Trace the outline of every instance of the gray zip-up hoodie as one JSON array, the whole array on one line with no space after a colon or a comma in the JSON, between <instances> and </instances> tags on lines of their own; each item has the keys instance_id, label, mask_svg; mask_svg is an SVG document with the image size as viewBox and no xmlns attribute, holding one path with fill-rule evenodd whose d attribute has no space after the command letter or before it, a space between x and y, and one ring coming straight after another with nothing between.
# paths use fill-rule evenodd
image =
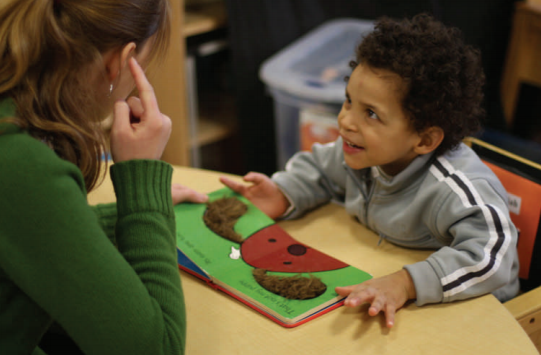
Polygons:
<instances>
[{"instance_id":1,"label":"gray zip-up hoodie","mask_svg":"<svg viewBox=\"0 0 541 355\"><path fill-rule=\"evenodd\" d=\"M417 157L405 170L393 177L384 176L377 167L358 170L351 169L344 162L341 138L334 143L313 146L312 152L301 152L291 158L284 171L275 173L272 178L289 198L294 208L286 218L296 218L311 209L333 200L343 203L348 213L355 216L365 225L377 233L382 238L398 245L411 248L430 248L437 249L427 260L404 266L411 275L416 289L418 305L451 301L470 298L492 292L501 302L516 296L519 290L518 272L517 241L517 231L510 219L507 204L507 193L498 179L470 148L462 143L458 148L438 157L432 154Z\"/></svg>"}]
</instances>

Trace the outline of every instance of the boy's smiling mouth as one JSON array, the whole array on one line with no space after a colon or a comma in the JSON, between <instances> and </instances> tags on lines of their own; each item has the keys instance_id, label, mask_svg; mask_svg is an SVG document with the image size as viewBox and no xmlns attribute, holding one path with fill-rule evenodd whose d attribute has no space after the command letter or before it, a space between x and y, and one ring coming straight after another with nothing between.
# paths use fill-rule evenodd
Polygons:
<instances>
[{"instance_id":1,"label":"boy's smiling mouth","mask_svg":"<svg viewBox=\"0 0 541 355\"><path fill-rule=\"evenodd\" d=\"M348 141L344 140L344 141L349 147L359 149L363 149L363 147L356 145Z\"/></svg>"},{"instance_id":2,"label":"boy's smiling mouth","mask_svg":"<svg viewBox=\"0 0 541 355\"><path fill-rule=\"evenodd\" d=\"M343 139L343 149L344 153L349 154L354 154L364 150L364 147L360 146L357 145L345 139Z\"/></svg>"}]
</instances>

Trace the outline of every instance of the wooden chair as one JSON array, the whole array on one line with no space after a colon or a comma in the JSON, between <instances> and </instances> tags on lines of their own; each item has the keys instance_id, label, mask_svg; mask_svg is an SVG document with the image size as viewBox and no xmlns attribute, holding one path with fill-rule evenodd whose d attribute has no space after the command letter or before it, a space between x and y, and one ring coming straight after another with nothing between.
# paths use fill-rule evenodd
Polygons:
<instances>
[{"instance_id":1,"label":"wooden chair","mask_svg":"<svg viewBox=\"0 0 541 355\"><path fill-rule=\"evenodd\" d=\"M475 138L468 138L464 141L476 151L481 158L496 174L509 194L509 202L512 220L519 231L519 239L517 247L520 265L520 271L519 275L523 292L518 296L503 305L510 311L533 341L537 348L541 353L541 225L541 165Z\"/></svg>"},{"instance_id":2,"label":"wooden chair","mask_svg":"<svg viewBox=\"0 0 541 355\"><path fill-rule=\"evenodd\" d=\"M508 127L512 128L517 104L518 100L521 82L541 87L541 0L527 0L517 2L513 19L512 28L500 87L501 99L505 118Z\"/></svg>"}]
</instances>

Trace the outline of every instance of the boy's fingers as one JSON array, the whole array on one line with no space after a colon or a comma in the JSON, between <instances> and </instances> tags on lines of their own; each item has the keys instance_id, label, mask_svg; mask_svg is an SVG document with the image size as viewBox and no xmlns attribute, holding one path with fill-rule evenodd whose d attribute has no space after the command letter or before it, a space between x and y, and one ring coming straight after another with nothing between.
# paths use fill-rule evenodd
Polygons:
<instances>
[{"instance_id":1,"label":"boy's fingers","mask_svg":"<svg viewBox=\"0 0 541 355\"><path fill-rule=\"evenodd\" d=\"M381 302L377 297L371 304L371 305L368 311L369 315L374 316L375 316L382 310L382 306L383 306Z\"/></svg>"},{"instance_id":2,"label":"boy's fingers","mask_svg":"<svg viewBox=\"0 0 541 355\"><path fill-rule=\"evenodd\" d=\"M244 181L251 182L255 184L257 184L265 180L266 176L266 175L259 173L253 172L249 172L251 173L246 174L243 178Z\"/></svg>"},{"instance_id":3,"label":"boy's fingers","mask_svg":"<svg viewBox=\"0 0 541 355\"><path fill-rule=\"evenodd\" d=\"M335 288L335 292L336 292L341 296L345 296L347 297L344 303L345 306L350 307L355 307L359 306L363 302L364 302L362 298L358 296L361 294L357 291L355 291L357 285L351 285L353 286L337 287Z\"/></svg>"},{"instance_id":4,"label":"boy's fingers","mask_svg":"<svg viewBox=\"0 0 541 355\"><path fill-rule=\"evenodd\" d=\"M159 111L157 102L152 85L150 83L146 77L143 70L133 56L129 61L130 70L134 78L135 83L139 93L139 95L143 109L151 114Z\"/></svg>"},{"instance_id":5,"label":"boy's fingers","mask_svg":"<svg viewBox=\"0 0 541 355\"><path fill-rule=\"evenodd\" d=\"M376 295L373 289L369 288L364 288L360 287L362 288L356 288L348 297L350 306L358 306L366 302L373 303L375 298L376 298Z\"/></svg>"},{"instance_id":6,"label":"boy's fingers","mask_svg":"<svg viewBox=\"0 0 541 355\"><path fill-rule=\"evenodd\" d=\"M339 294L341 296L347 296L352 292L355 287L356 286L346 286L344 287L335 287L335 292Z\"/></svg>"},{"instance_id":7,"label":"boy's fingers","mask_svg":"<svg viewBox=\"0 0 541 355\"><path fill-rule=\"evenodd\" d=\"M242 195L246 188L243 184L239 183L228 178L223 176L219 178L220 182L234 191Z\"/></svg>"},{"instance_id":8,"label":"boy's fingers","mask_svg":"<svg viewBox=\"0 0 541 355\"><path fill-rule=\"evenodd\" d=\"M393 305L388 304L385 311L386 317L386 325L388 328L392 328L394 326L396 310L396 307Z\"/></svg>"},{"instance_id":9,"label":"boy's fingers","mask_svg":"<svg viewBox=\"0 0 541 355\"><path fill-rule=\"evenodd\" d=\"M356 307L362 304L361 300L357 297L353 297L349 296L345 301L345 305L349 307Z\"/></svg>"}]
</instances>

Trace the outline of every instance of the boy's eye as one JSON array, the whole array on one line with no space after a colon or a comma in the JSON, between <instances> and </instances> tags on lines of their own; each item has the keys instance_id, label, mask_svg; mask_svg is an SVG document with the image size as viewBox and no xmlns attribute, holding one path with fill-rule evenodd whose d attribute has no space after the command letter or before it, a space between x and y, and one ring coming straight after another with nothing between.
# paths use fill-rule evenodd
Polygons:
<instances>
[{"instance_id":1,"label":"boy's eye","mask_svg":"<svg viewBox=\"0 0 541 355\"><path fill-rule=\"evenodd\" d=\"M367 109L368 116L373 119L377 119L375 120L379 119L378 115L373 111L369 109L368 111Z\"/></svg>"}]
</instances>

